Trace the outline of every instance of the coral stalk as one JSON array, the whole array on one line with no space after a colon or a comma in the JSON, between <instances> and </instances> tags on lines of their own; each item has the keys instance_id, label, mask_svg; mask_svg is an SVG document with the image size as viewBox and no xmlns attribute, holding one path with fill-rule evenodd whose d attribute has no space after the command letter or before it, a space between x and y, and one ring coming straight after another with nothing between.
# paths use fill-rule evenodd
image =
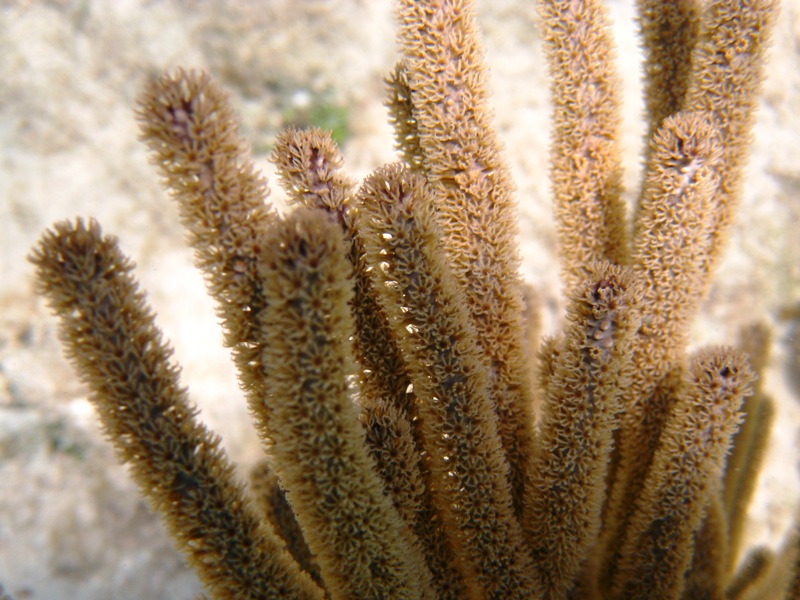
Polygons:
<instances>
[{"instance_id":1,"label":"coral stalk","mask_svg":"<svg viewBox=\"0 0 800 600\"><path fill-rule=\"evenodd\" d=\"M132 264L120 251L114 238L103 237L97 223L60 223L44 236L30 258L37 267L38 288L61 318L61 334L68 356L91 391L90 398L121 461L127 464L142 494L147 497L208 589L218 598L260 599L286 597L322 600L324 594L290 556L282 539L263 523L236 480L233 467L219 446L220 440L195 420L196 412L178 381L178 367L169 360L172 350L164 343L131 273Z\"/></svg>"},{"instance_id":2,"label":"coral stalk","mask_svg":"<svg viewBox=\"0 0 800 600\"><path fill-rule=\"evenodd\" d=\"M589 276L590 265L599 259L622 265L626 261L628 245L624 209L621 199L621 152L619 146L619 117L618 78L614 68L614 53L605 7L597 0L553 0L538 2L543 31L543 40L551 78L552 115L551 176L563 283L567 294Z\"/></svg>"},{"instance_id":3,"label":"coral stalk","mask_svg":"<svg viewBox=\"0 0 800 600\"><path fill-rule=\"evenodd\" d=\"M488 358L490 400L498 414L498 430L511 472L512 493L516 512L521 510L525 479L524 471L533 446L532 396L522 341L522 296L518 270L520 261L515 240L518 231L513 181L502 155L488 105L488 76L471 0L438 0L427 2L404 0L398 3L398 39L402 57L402 70L396 72L391 88L401 152L418 164L437 200L436 219L442 232L441 244L448 257L455 280L463 290L470 320L477 333L478 343Z\"/></svg>"},{"instance_id":4,"label":"coral stalk","mask_svg":"<svg viewBox=\"0 0 800 600\"><path fill-rule=\"evenodd\" d=\"M540 432L530 474L530 496L526 502L523 523L527 540L534 558L534 571L540 597L546 599L564 598L600 530L601 511L605 498L605 485L613 438L621 406L620 393L631 382L631 340L638 326L641 292L631 274L619 268L598 264L595 276L574 292L569 304L567 318L569 323L564 339L558 343L543 386L546 398L540 425Z\"/></svg>"},{"instance_id":5,"label":"coral stalk","mask_svg":"<svg viewBox=\"0 0 800 600\"><path fill-rule=\"evenodd\" d=\"M426 189L422 177L393 164L368 177L359 193L363 214L359 227L383 305L402 350L408 358L431 472L429 486L470 592L478 598L481 590L490 597L523 598L531 588L530 559L523 543L521 527L514 516L508 477L509 471L497 430L497 418L489 401L487 367L480 354L475 331L470 324L462 294L447 266L438 244L440 236L435 220L432 192Z\"/></svg>"},{"instance_id":6,"label":"coral stalk","mask_svg":"<svg viewBox=\"0 0 800 600\"><path fill-rule=\"evenodd\" d=\"M700 526L710 491L715 485L714 478L720 472L733 435L740 424L742 401L751 391L752 372L743 356L728 349L716 349L703 352L694 359L683 382L678 403L666 424L641 493L635 504L625 535L612 589L612 597L621 599L650 598L655 600L680 597L684 582L683 576L691 561L695 533Z\"/></svg>"},{"instance_id":7,"label":"coral stalk","mask_svg":"<svg viewBox=\"0 0 800 600\"><path fill-rule=\"evenodd\" d=\"M238 133L238 126L226 94L205 74L179 70L152 81L139 99L138 117L142 139L151 150L153 159L178 204L182 221L189 233L189 241L195 250L196 264L204 273L209 291L216 301L223 328L225 345L231 348L239 379L251 406L266 393L261 375L260 356L261 348L253 318L265 305L257 268L262 246L258 236L276 220L276 215L266 200L268 193L266 182L246 157L246 145Z\"/></svg>"},{"instance_id":8,"label":"coral stalk","mask_svg":"<svg viewBox=\"0 0 800 600\"><path fill-rule=\"evenodd\" d=\"M352 293L349 276L351 269L345 257L345 246L341 229L319 210L297 210L265 237L265 256L259 270L267 301L265 309L257 316L264 350L262 358L266 395L254 408L257 429L267 446L273 465L333 598L388 598L407 599L423 597L430 577L383 488L368 451L349 382L356 371L350 341L354 325L347 305Z\"/></svg>"}]
</instances>

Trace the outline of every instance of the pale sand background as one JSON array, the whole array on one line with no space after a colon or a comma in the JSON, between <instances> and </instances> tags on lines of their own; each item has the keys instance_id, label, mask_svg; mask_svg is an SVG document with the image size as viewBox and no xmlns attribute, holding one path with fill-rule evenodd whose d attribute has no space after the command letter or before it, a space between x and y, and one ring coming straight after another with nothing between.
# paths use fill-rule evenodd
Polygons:
<instances>
[{"instance_id":1,"label":"pale sand background","mask_svg":"<svg viewBox=\"0 0 800 600\"><path fill-rule=\"evenodd\" d=\"M346 117L352 132L343 148L351 173L360 176L395 157L382 103L382 77L393 64L393 36L389 0L214 0L0 1L0 353L0 580L17 599L191 598L199 589L101 437L83 390L62 358L55 338L54 321L31 292L31 272L24 258L42 230L56 220L80 215L97 217L139 264L137 273L184 368L184 380L210 426L221 434L233 458L247 466L260 454L200 277L193 270L173 204L167 200L139 142L132 113L136 96L148 75L180 65L208 69L231 93L257 161L263 167L276 130L315 103ZM765 384L779 401L779 415L768 467L752 510L754 540L778 543L799 496L797 435L800 413L789 326L777 318L781 308L800 301L800 153L800 0L786 2L776 32L739 222L725 263L696 329L696 343L732 341L739 325L762 317L777 326L774 359ZM530 0L489 0L478 2L485 32L498 123L519 188L525 276L543 289L548 304L547 329L554 331L560 313L547 180L548 90ZM624 131L628 188L635 191L639 178L640 137L639 62L629 1L611 1L625 90Z\"/></svg>"}]
</instances>

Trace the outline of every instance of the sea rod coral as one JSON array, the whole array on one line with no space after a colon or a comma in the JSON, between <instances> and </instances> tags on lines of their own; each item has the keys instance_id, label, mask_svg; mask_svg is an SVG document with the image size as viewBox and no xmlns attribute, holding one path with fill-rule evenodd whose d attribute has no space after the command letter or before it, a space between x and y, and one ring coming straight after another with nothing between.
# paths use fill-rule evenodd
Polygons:
<instances>
[{"instance_id":1,"label":"sea rod coral","mask_svg":"<svg viewBox=\"0 0 800 600\"><path fill-rule=\"evenodd\" d=\"M397 10L399 60L387 80L388 104L403 162L379 167L359 185L345 174L339 149L325 131L288 129L277 139L272 157L294 210L282 215L267 203L267 184L250 162L226 96L205 73L177 70L152 81L139 99L140 133L175 200L208 284L266 457L245 489L215 436L198 421L175 364L133 275L131 262L92 219L57 223L31 252L39 289L59 317L63 342L121 459L213 598L794 598L800 593L795 539L778 551L755 549L740 563L742 522L770 423L771 403L754 381L765 346L757 329L742 335L742 349L715 346L687 355L688 328L710 284L735 213L769 31L777 15L776 1L639 2L650 128L643 190L630 219L621 200L618 90L607 17L600 1L540 1L540 19L552 80L553 127L551 179L567 308L561 334L538 340L535 295L520 279L514 188L491 121L483 54L471 1L399 0Z\"/></svg>"}]
</instances>

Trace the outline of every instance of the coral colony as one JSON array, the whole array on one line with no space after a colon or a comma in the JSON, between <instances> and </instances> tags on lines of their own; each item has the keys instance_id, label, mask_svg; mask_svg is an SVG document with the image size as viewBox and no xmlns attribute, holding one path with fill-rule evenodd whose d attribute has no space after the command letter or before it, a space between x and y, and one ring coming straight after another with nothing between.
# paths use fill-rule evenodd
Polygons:
<instances>
[{"instance_id":1,"label":"coral colony","mask_svg":"<svg viewBox=\"0 0 800 600\"><path fill-rule=\"evenodd\" d=\"M143 139L177 203L218 312L266 458L245 488L215 436L199 423L171 356L132 273L132 263L94 221L61 222L45 233L32 254L39 289L60 319L62 340L120 457L213 598L731 599L800 597L795 537L779 550L748 549L741 530L771 420L772 403L753 382L766 349L758 328L742 334L741 350L715 346L687 356L688 328L709 285L734 219L768 37L778 9L773 0L639 1L650 134L643 190L630 219L621 200L618 89L608 23L602 1L540 1L540 23L552 79L553 129L551 173L566 310L562 332L538 340L535 295L520 279L515 190L492 125L481 43L470 0L397 1L399 61L387 79L388 105L403 163L382 166L358 185L343 172L343 160L329 133L316 129L283 131L274 146L273 159L294 209L281 215L267 203L267 184L250 163L226 96L205 73L177 70L152 82L140 97L138 115Z\"/></svg>"}]
</instances>

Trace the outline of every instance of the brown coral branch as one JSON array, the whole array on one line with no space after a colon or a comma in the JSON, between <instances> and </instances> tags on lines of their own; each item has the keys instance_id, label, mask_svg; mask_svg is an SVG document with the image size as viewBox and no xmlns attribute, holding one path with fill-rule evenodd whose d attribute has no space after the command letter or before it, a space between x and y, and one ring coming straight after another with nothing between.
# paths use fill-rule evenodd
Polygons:
<instances>
[{"instance_id":1,"label":"brown coral branch","mask_svg":"<svg viewBox=\"0 0 800 600\"><path fill-rule=\"evenodd\" d=\"M30 258L37 268L37 286L61 320L60 332L68 356L91 391L91 399L121 461L128 464L133 479L158 513L206 587L218 598L261 599L283 597L322 599L323 593L289 555L283 541L263 524L234 475L234 469L219 446L219 440L195 420L196 413L178 379L179 368L170 361L172 351L164 342L131 272L133 264L120 252L115 239L104 237L95 221L87 225L79 220L74 224L64 221L45 234Z\"/></svg>"},{"instance_id":2,"label":"brown coral branch","mask_svg":"<svg viewBox=\"0 0 800 600\"><path fill-rule=\"evenodd\" d=\"M354 350L361 365L361 394L364 399L361 405L390 401L400 408L403 417L410 420L414 417L413 393L407 392L410 382L403 358L400 354L377 298L364 256L363 244L357 233L356 208L351 200L354 184L340 172L344 161L330 133L316 129L300 130L292 128L279 135L272 155L282 183L293 200L305 206L319 208L329 212L342 227L349 246L347 256L353 268L354 296L350 304L355 321L356 333L354 340Z\"/></svg>"},{"instance_id":3,"label":"brown coral branch","mask_svg":"<svg viewBox=\"0 0 800 600\"><path fill-rule=\"evenodd\" d=\"M734 576L730 580L725 591L728 598L735 600L748 597L754 598L754 590L761 588L768 579L776 560L774 551L762 547L757 547L748 553L742 561Z\"/></svg>"},{"instance_id":4,"label":"brown coral branch","mask_svg":"<svg viewBox=\"0 0 800 600\"><path fill-rule=\"evenodd\" d=\"M743 400L749 393L753 375L744 356L726 348L703 351L693 361L684 380L678 402L666 424L641 493L636 502L625 535L612 587L612 596L619 599L649 598L654 599L679 598L684 585L684 575L690 564L695 533L700 526L709 492L722 468L725 455L741 418L740 408Z\"/></svg>"},{"instance_id":5,"label":"brown coral branch","mask_svg":"<svg viewBox=\"0 0 800 600\"><path fill-rule=\"evenodd\" d=\"M750 358L750 363L758 378L754 386L754 394L745 400L742 410L744 417L742 425L733 438L731 453L727 460L723 480L723 505L730 545L728 570L732 572L742 549L747 510L756 488L758 475L765 456L776 409L774 401L762 391L771 338L769 331L765 324L759 323L743 329L740 335L740 347Z\"/></svg>"},{"instance_id":6,"label":"brown coral branch","mask_svg":"<svg viewBox=\"0 0 800 600\"><path fill-rule=\"evenodd\" d=\"M256 268L262 249L259 237L277 217L266 200L268 193L265 181L246 157L245 142L239 137L238 126L226 94L204 73L179 70L151 82L139 99L138 117L143 141L147 144L168 188L178 203L182 222L189 232L189 241L195 250L196 264L204 273L209 291L217 303L217 311L222 321L225 345L231 348L241 384L251 405L265 395L260 364L261 346L256 334L257 328L254 318L265 305Z\"/></svg>"},{"instance_id":7,"label":"brown coral branch","mask_svg":"<svg viewBox=\"0 0 800 600\"><path fill-rule=\"evenodd\" d=\"M532 461L528 498L525 506L523 524L528 544L532 551L538 594L545 599L563 598L572 586L579 568L600 530L601 509L605 499L605 481L620 404L619 397L631 378L631 341L639 324L641 292L630 273L619 268L598 264L593 279L574 292L568 307L568 327L545 377L545 401L536 452Z\"/></svg>"},{"instance_id":8,"label":"brown coral branch","mask_svg":"<svg viewBox=\"0 0 800 600\"><path fill-rule=\"evenodd\" d=\"M356 368L349 339L354 329L348 305L352 292L342 230L321 211L306 209L296 211L265 238L265 254L259 270L267 303L258 316L263 353L263 377L267 393L254 410L257 428L268 448L272 463L319 567L327 588L334 598L421 598L431 579L384 490L368 451L349 385Z\"/></svg>"},{"instance_id":9,"label":"brown coral branch","mask_svg":"<svg viewBox=\"0 0 800 600\"><path fill-rule=\"evenodd\" d=\"M487 369L468 318L463 296L446 265L445 258L438 244L440 236L435 219L432 191L426 189L423 179L396 165L388 165L367 178L359 194L363 215L359 227L381 300L400 345L406 355L418 406L431 473L429 486L472 596L524 598L532 584L529 557L522 540L521 529L513 514L507 464L500 444L495 413L489 401Z\"/></svg>"},{"instance_id":10,"label":"brown coral branch","mask_svg":"<svg viewBox=\"0 0 800 600\"><path fill-rule=\"evenodd\" d=\"M355 183L342 172L344 160L330 132L316 128L302 129L289 128L278 134L271 157L276 166L280 183L288 195L288 202L310 207L318 207L339 215L340 221L348 204L348 198L355 192Z\"/></svg>"},{"instance_id":11,"label":"brown coral branch","mask_svg":"<svg viewBox=\"0 0 800 600\"><path fill-rule=\"evenodd\" d=\"M692 55L692 75L683 110L706 113L719 132L725 167L720 173L720 181L714 199L714 219L709 228L710 246L704 270L711 274L719 260L738 206L740 188L758 102L758 93L763 75L764 56L779 9L779 0L714 0L708 3L702 19L700 38Z\"/></svg>"},{"instance_id":12,"label":"brown coral branch","mask_svg":"<svg viewBox=\"0 0 800 600\"><path fill-rule=\"evenodd\" d=\"M703 521L694 538L691 565L687 572L683 598L692 599L722 599L726 597L726 587L728 579L727 566L729 559L730 547L726 522L719 485L716 481L712 488Z\"/></svg>"},{"instance_id":13,"label":"brown coral branch","mask_svg":"<svg viewBox=\"0 0 800 600\"><path fill-rule=\"evenodd\" d=\"M409 81L408 66L400 60L386 79L387 95L385 104L389 111L389 120L394 130L397 148L404 163L410 170L423 172L425 168L425 153L422 147L419 135L419 128L414 111L413 92Z\"/></svg>"},{"instance_id":14,"label":"brown coral branch","mask_svg":"<svg viewBox=\"0 0 800 600\"><path fill-rule=\"evenodd\" d=\"M699 37L700 19L703 2L699 0L674 0L666 2L659 0L637 0L638 18L645 58L644 66L645 84L644 93L648 126L645 140L650 140L665 119L681 110L689 84L692 64L691 55Z\"/></svg>"},{"instance_id":15,"label":"brown coral branch","mask_svg":"<svg viewBox=\"0 0 800 600\"><path fill-rule=\"evenodd\" d=\"M455 557L445 533L440 515L436 512L428 487L427 471L422 468L419 449L412 430L413 425L397 406L385 401L372 401L362 409L362 419L371 456L375 461L386 490L404 521L415 534L419 542L420 550L432 575L432 585L437 600L458 600L465 597L466 592L464 584L456 567Z\"/></svg>"},{"instance_id":16,"label":"brown coral branch","mask_svg":"<svg viewBox=\"0 0 800 600\"><path fill-rule=\"evenodd\" d=\"M398 80L390 91L410 100L414 129L408 129L407 107L396 112L401 146L416 164L418 152L422 152L421 168L436 199L436 217L442 232L441 244L448 257L454 277L465 293L469 317L478 334L478 343L487 357L490 371L490 400L498 414L498 431L511 469L511 487L516 512L520 512L524 493L524 472L533 447L532 395L522 337L522 299L518 270L520 260L515 239L518 232L514 186L500 148L488 105L487 72L471 0L436 0L428 2L401 0L398 4L398 39L402 54L402 82Z\"/></svg>"},{"instance_id":17,"label":"brown coral branch","mask_svg":"<svg viewBox=\"0 0 800 600\"><path fill-rule=\"evenodd\" d=\"M285 542L289 551L302 569L308 573L322 589L324 585L318 567L302 533L300 526L293 511L286 498L285 493L280 486L277 476L271 468L267 460L263 458L250 473L250 482L252 494L256 502L261 509L265 519L269 522Z\"/></svg>"},{"instance_id":18,"label":"brown coral branch","mask_svg":"<svg viewBox=\"0 0 800 600\"><path fill-rule=\"evenodd\" d=\"M628 248L624 206L621 200L621 152L619 146L619 118L618 77L614 68L614 51L605 7L597 0L546 0L538 3L544 46L551 78L552 117L551 174L560 258L564 289L568 292L589 276L590 265L599 260L621 264L626 263Z\"/></svg>"}]
</instances>

